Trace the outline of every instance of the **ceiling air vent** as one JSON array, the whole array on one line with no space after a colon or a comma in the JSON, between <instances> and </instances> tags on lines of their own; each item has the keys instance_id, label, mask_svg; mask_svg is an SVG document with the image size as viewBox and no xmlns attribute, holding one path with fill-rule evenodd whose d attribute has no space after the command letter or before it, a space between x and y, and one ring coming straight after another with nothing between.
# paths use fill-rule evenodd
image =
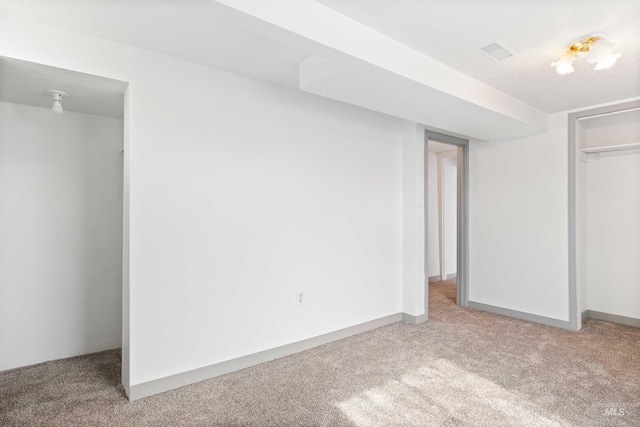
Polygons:
<instances>
[{"instance_id":1,"label":"ceiling air vent","mask_svg":"<svg viewBox=\"0 0 640 427\"><path fill-rule=\"evenodd\" d=\"M495 42L481 48L480 49L484 54L488 56L492 59L496 61L500 61L515 55L515 53L500 42L498 41Z\"/></svg>"}]
</instances>

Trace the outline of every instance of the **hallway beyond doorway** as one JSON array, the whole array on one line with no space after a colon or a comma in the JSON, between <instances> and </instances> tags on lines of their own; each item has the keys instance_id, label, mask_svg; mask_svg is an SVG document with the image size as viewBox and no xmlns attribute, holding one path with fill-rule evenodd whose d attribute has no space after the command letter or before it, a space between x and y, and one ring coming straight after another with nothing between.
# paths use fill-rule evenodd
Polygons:
<instances>
[{"instance_id":1,"label":"hallway beyond doorway","mask_svg":"<svg viewBox=\"0 0 640 427\"><path fill-rule=\"evenodd\" d=\"M456 278L451 279L431 282L429 285L429 308L430 318L434 318L447 317L442 315L447 311L449 311L456 306L457 295L457 287Z\"/></svg>"}]
</instances>

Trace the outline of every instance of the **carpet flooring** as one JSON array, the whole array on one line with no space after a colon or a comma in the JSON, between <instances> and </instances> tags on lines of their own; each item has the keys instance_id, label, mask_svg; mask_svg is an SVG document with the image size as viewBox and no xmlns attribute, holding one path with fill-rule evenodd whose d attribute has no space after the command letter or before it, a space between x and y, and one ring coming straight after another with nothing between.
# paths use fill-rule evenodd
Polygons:
<instances>
[{"instance_id":1,"label":"carpet flooring","mask_svg":"<svg viewBox=\"0 0 640 427\"><path fill-rule=\"evenodd\" d=\"M455 281L430 284L430 321L421 325L397 323L287 357L134 402L128 402L120 385L120 364L117 350L49 362L0 373L0 426L391 426L640 426L640 329L589 319L580 332L572 332L470 309L461 309L455 305Z\"/></svg>"}]
</instances>

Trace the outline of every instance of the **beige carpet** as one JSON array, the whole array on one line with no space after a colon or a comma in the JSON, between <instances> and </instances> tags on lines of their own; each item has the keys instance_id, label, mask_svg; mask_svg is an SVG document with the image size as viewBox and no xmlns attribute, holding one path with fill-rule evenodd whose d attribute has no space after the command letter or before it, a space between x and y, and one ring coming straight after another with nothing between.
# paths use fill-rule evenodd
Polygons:
<instances>
[{"instance_id":1,"label":"beige carpet","mask_svg":"<svg viewBox=\"0 0 640 427\"><path fill-rule=\"evenodd\" d=\"M128 402L119 383L119 353L113 351L56 361L0 373L0 426L171 426L188 425L211 426L408 426L412 425L491 426L640 426L640 329L589 320L582 331L576 333L455 306L455 283L449 281L431 284L431 321L419 326L398 323L288 357L135 402Z\"/></svg>"}]
</instances>

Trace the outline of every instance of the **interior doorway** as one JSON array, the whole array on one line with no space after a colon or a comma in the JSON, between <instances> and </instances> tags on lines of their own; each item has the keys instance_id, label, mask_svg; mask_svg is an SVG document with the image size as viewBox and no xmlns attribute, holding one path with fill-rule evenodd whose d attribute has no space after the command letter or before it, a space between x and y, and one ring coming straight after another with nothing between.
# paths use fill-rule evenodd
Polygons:
<instances>
[{"instance_id":1,"label":"interior doorway","mask_svg":"<svg viewBox=\"0 0 640 427\"><path fill-rule=\"evenodd\" d=\"M48 361L123 347L123 247L128 241L124 231L128 226L124 215L126 183L124 104L125 82L0 56L0 236L0 370L12 369Z\"/></svg>"},{"instance_id":2,"label":"interior doorway","mask_svg":"<svg viewBox=\"0 0 640 427\"><path fill-rule=\"evenodd\" d=\"M429 288L432 284L454 301L457 306L468 307L469 291L468 260L468 140L425 130L424 161L424 198L426 207L425 212L425 270L427 301L429 301Z\"/></svg>"}]
</instances>

